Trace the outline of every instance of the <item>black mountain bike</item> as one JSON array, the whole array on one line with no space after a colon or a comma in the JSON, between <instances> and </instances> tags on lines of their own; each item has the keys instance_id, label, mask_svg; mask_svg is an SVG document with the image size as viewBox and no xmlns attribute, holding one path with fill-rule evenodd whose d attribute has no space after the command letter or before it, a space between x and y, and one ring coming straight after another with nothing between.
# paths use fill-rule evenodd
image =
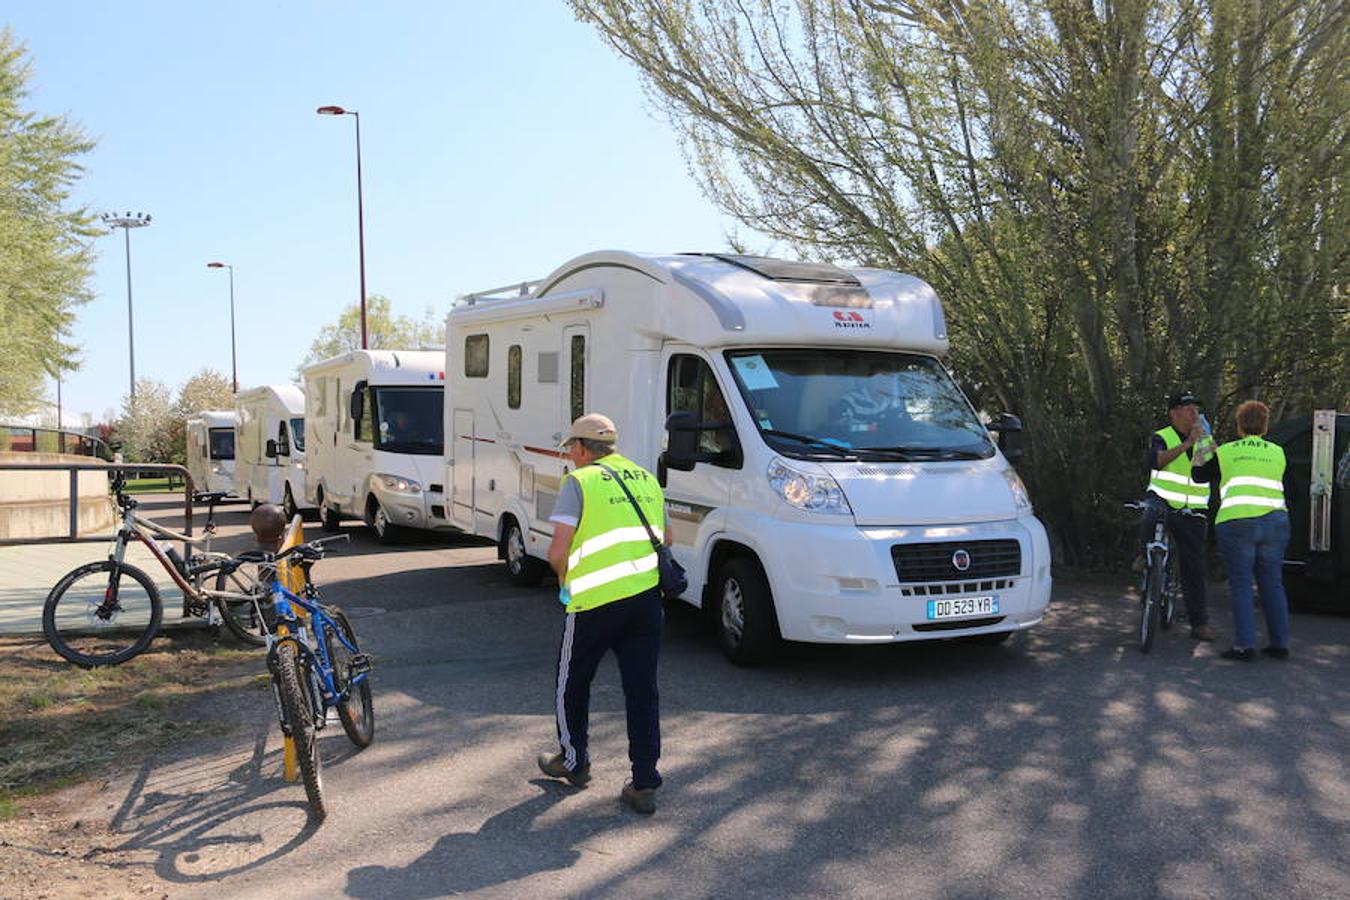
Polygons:
<instances>
[{"instance_id":1,"label":"black mountain bike","mask_svg":"<svg viewBox=\"0 0 1350 900\"><path fill-rule=\"evenodd\" d=\"M1170 510L1157 516L1152 536L1144 548L1144 568L1140 589L1140 615L1138 627L1138 641L1140 652L1150 653L1158 631L1170 629L1175 620L1178 599L1182 596L1174 543L1166 527L1168 515L1205 515L1202 510ZM1126 508L1143 513L1151 508L1147 500L1125 504Z\"/></svg>"}]
</instances>

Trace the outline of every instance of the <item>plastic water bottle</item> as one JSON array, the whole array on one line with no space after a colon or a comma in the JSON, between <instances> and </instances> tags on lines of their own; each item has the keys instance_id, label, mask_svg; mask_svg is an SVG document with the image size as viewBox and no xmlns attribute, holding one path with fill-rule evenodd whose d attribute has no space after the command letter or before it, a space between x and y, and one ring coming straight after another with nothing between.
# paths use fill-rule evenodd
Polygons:
<instances>
[{"instance_id":1,"label":"plastic water bottle","mask_svg":"<svg viewBox=\"0 0 1350 900\"><path fill-rule=\"evenodd\" d=\"M559 587L559 600L561 604L565 606L570 603L570 588L565 584Z\"/></svg>"},{"instance_id":2,"label":"plastic water bottle","mask_svg":"<svg viewBox=\"0 0 1350 900\"><path fill-rule=\"evenodd\" d=\"M1211 459L1216 453L1216 446L1212 434L1212 429L1205 415L1201 414L1198 420L1200 426L1204 434L1195 444L1192 454L1193 466L1203 465Z\"/></svg>"}]
</instances>

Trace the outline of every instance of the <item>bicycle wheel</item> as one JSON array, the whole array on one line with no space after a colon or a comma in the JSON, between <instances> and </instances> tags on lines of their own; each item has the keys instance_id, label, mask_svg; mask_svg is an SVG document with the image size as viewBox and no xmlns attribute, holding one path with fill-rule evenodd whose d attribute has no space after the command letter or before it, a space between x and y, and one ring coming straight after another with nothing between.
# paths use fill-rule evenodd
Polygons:
<instances>
[{"instance_id":1,"label":"bicycle wheel","mask_svg":"<svg viewBox=\"0 0 1350 900\"><path fill-rule=\"evenodd\" d=\"M1140 613L1139 632L1139 651L1146 653L1150 652L1159 627L1161 610L1164 574L1161 553L1151 553L1149 558L1147 582Z\"/></svg>"},{"instance_id":2,"label":"bicycle wheel","mask_svg":"<svg viewBox=\"0 0 1350 900\"><path fill-rule=\"evenodd\" d=\"M321 766L316 729L316 716L305 683L306 673L302 670L306 664L299 657L299 652L291 641L280 645L275 655L274 682L289 732L294 743L297 762L300 769L311 814L317 820L322 820L326 814L323 793Z\"/></svg>"},{"instance_id":3,"label":"bicycle wheel","mask_svg":"<svg viewBox=\"0 0 1350 900\"><path fill-rule=\"evenodd\" d=\"M1176 616L1177 600L1181 591L1175 551L1169 553L1166 568L1165 588L1162 592L1162 603L1160 619L1161 629L1166 630L1171 628L1175 621Z\"/></svg>"},{"instance_id":4,"label":"bicycle wheel","mask_svg":"<svg viewBox=\"0 0 1350 900\"><path fill-rule=\"evenodd\" d=\"M51 647L66 660L86 668L120 664L143 652L150 644L159 629L162 617L162 604L158 590L147 574L134 566L108 559L76 568L64 576L53 588L46 599L43 611L43 632Z\"/></svg>"},{"instance_id":5,"label":"bicycle wheel","mask_svg":"<svg viewBox=\"0 0 1350 900\"><path fill-rule=\"evenodd\" d=\"M356 746L364 748L373 742L375 723L369 673L337 707L339 718L348 737ZM325 627L324 637L335 683L340 693L347 690L353 653ZM334 606L325 610L341 629L343 637L355 647L359 648L350 622L342 611Z\"/></svg>"},{"instance_id":6,"label":"bicycle wheel","mask_svg":"<svg viewBox=\"0 0 1350 900\"><path fill-rule=\"evenodd\" d=\"M241 642L253 646L262 646L266 644L266 637L271 631L270 600L267 587L257 576L256 565L247 564L231 573L218 572L215 582L215 591L249 595L252 599L247 601L216 597L215 602L227 629Z\"/></svg>"}]
</instances>

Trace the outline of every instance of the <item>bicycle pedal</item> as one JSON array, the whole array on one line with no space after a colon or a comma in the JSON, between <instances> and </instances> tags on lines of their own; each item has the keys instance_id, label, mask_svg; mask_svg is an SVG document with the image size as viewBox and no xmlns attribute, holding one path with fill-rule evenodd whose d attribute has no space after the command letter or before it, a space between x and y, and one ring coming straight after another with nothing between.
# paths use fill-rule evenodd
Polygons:
<instances>
[{"instance_id":1,"label":"bicycle pedal","mask_svg":"<svg viewBox=\"0 0 1350 900\"><path fill-rule=\"evenodd\" d=\"M362 674L370 672L373 666L373 658L368 654L363 653L353 654L348 664L349 678Z\"/></svg>"}]
</instances>

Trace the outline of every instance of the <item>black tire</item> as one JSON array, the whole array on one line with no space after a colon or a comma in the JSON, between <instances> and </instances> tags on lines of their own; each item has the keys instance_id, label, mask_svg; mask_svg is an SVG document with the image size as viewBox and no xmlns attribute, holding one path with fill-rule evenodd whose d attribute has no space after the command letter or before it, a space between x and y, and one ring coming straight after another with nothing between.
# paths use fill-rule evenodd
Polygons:
<instances>
[{"instance_id":1,"label":"black tire","mask_svg":"<svg viewBox=\"0 0 1350 900\"><path fill-rule=\"evenodd\" d=\"M757 561L748 555L729 559L718 571L713 595L715 622L719 643L726 657L736 666L755 666L771 660L781 648L781 639L771 592L766 578Z\"/></svg>"},{"instance_id":2,"label":"black tire","mask_svg":"<svg viewBox=\"0 0 1350 900\"><path fill-rule=\"evenodd\" d=\"M501 550L511 584L520 587L535 587L540 583L547 569L544 563L526 553L523 531L517 521L508 517L501 544Z\"/></svg>"},{"instance_id":3,"label":"black tire","mask_svg":"<svg viewBox=\"0 0 1350 900\"><path fill-rule=\"evenodd\" d=\"M215 590L254 595L252 602L232 601L222 598L216 598L216 604L224 625L237 640L249 646L265 646L267 635L271 632L270 599L266 585L258 580L254 571L247 571L253 567L247 566L233 573L219 572L215 581Z\"/></svg>"},{"instance_id":4,"label":"black tire","mask_svg":"<svg viewBox=\"0 0 1350 900\"><path fill-rule=\"evenodd\" d=\"M1138 638L1140 651L1144 653L1150 652L1159 629L1160 623L1165 573L1160 554L1155 554L1150 559L1145 592L1141 603Z\"/></svg>"},{"instance_id":5,"label":"black tire","mask_svg":"<svg viewBox=\"0 0 1350 900\"><path fill-rule=\"evenodd\" d=\"M136 567L108 559L76 568L61 578L46 598L42 617L44 635L54 650L65 659L79 666L87 668L120 664L143 652L158 633L162 619L162 603L158 589L145 572ZM128 606L123 607L123 578L131 578L145 595L136 598L133 610L128 592ZM99 614L110 599L115 609L109 614ZM123 626L118 628L118 619L125 619Z\"/></svg>"},{"instance_id":6,"label":"black tire","mask_svg":"<svg viewBox=\"0 0 1350 900\"><path fill-rule=\"evenodd\" d=\"M361 748L368 747L373 741L375 725L370 677L368 672L346 702L338 704L337 711L344 730L352 743ZM330 663L333 667L335 684L340 692L347 689L348 667L352 653L325 628L324 635ZM344 613L336 607L328 607L324 610L337 624L347 641L359 648L353 628Z\"/></svg>"},{"instance_id":7,"label":"black tire","mask_svg":"<svg viewBox=\"0 0 1350 900\"><path fill-rule=\"evenodd\" d=\"M340 517L337 512L326 504L324 496L321 492L318 499L319 505L319 518L321 530L327 533L337 533L340 529Z\"/></svg>"},{"instance_id":8,"label":"black tire","mask_svg":"<svg viewBox=\"0 0 1350 900\"><path fill-rule=\"evenodd\" d=\"M302 776L311 815L316 820L322 820L326 815L323 791L321 767L315 723L316 717L306 685L304 668L294 643L285 641L279 647L274 659L274 676L276 689L295 747L297 762Z\"/></svg>"},{"instance_id":9,"label":"black tire","mask_svg":"<svg viewBox=\"0 0 1350 900\"><path fill-rule=\"evenodd\" d=\"M288 524L293 521L294 517L299 513L299 508L296 503L289 482L284 486L282 509Z\"/></svg>"},{"instance_id":10,"label":"black tire","mask_svg":"<svg viewBox=\"0 0 1350 900\"><path fill-rule=\"evenodd\" d=\"M377 499L370 497L367 503L367 522L374 532L377 539L381 545L389 546L401 543L402 529L391 522Z\"/></svg>"},{"instance_id":11,"label":"black tire","mask_svg":"<svg viewBox=\"0 0 1350 900\"><path fill-rule=\"evenodd\" d=\"M1159 623L1162 630L1170 630L1176 619L1177 600L1181 592L1176 558L1174 554L1169 554L1166 570L1166 586L1162 593L1162 600Z\"/></svg>"}]
</instances>

